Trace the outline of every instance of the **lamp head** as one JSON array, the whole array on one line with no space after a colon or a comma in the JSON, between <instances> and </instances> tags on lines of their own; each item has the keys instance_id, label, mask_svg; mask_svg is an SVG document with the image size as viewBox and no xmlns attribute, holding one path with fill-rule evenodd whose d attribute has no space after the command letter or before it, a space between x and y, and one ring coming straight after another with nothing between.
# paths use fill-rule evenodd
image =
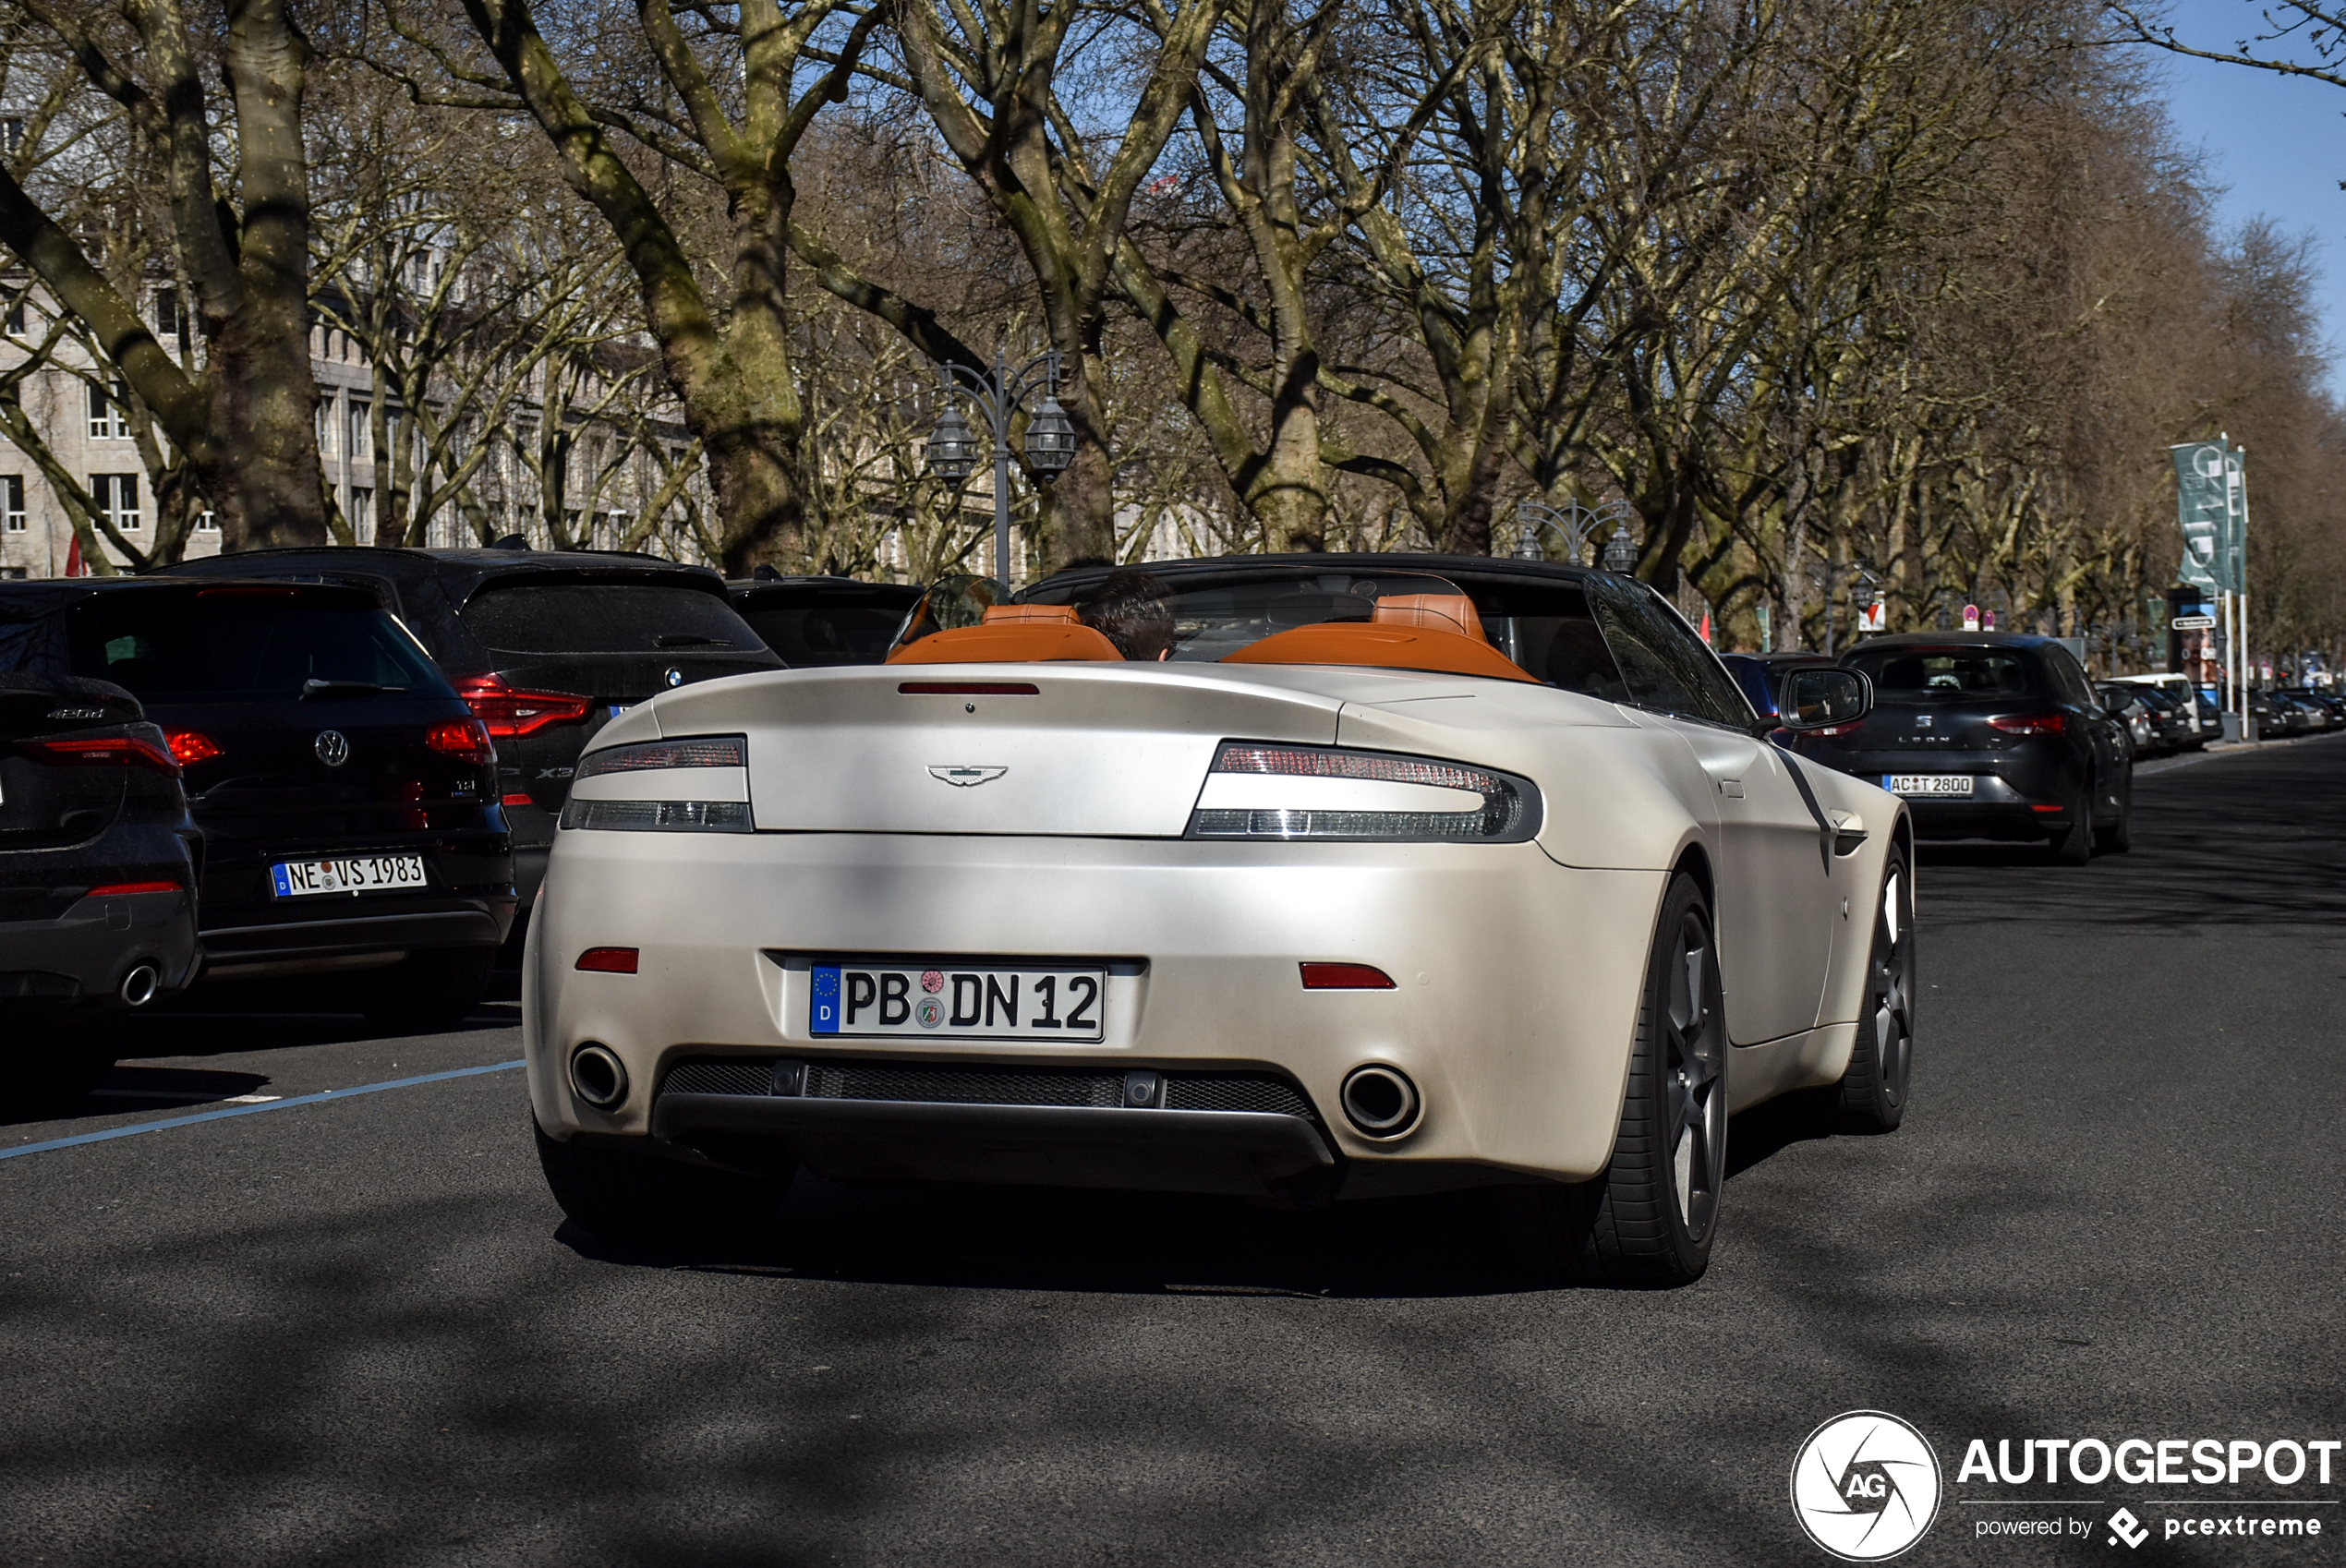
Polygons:
<instances>
[{"instance_id":1,"label":"lamp head","mask_svg":"<svg viewBox=\"0 0 2346 1568\"><path fill-rule=\"evenodd\" d=\"M1030 420L1024 438L1024 450L1029 464L1039 474L1058 474L1070 464L1076 449L1076 434L1071 422L1055 396L1046 395Z\"/></svg>"},{"instance_id":2,"label":"lamp head","mask_svg":"<svg viewBox=\"0 0 2346 1568\"><path fill-rule=\"evenodd\" d=\"M1638 560L1638 549L1624 525L1617 527L1602 551L1602 565L1606 571L1625 575L1634 572Z\"/></svg>"},{"instance_id":3,"label":"lamp head","mask_svg":"<svg viewBox=\"0 0 2346 1568\"><path fill-rule=\"evenodd\" d=\"M925 461L932 474L957 486L970 476L976 461L977 444L968 423L959 410L949 404L937 419L925 447Z\"/></svg>"}]
</instances>

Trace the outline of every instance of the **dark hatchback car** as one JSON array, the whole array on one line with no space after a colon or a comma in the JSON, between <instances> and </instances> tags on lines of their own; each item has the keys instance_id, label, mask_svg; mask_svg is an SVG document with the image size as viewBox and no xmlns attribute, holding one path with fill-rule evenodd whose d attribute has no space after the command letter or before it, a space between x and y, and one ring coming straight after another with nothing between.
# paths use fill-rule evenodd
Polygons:
<instances>
[{"instance_id":1,"label":"dark hatchback car","mask_svg":"<svg viewBox=\"0 0 2346 1568\"><path fill-rule=\"evenodd\" d=\"M347 994L377 1018L421 1026L459 1020L481 1000L514 910L510 840L498 803L490 737L405 628L365 592L323 585L115 579L0 588L0 599L36 594L47 611L12 638L8 660L18 672L101 679L135 694L182 771L188 806L203 840L198 911L208 979L352 971Z\"/></svg>"},{"instance_id":2,"label":"dark hatchback car","mask_svg":"<svg viewBox=\"0 0 2346 1568\"><path fill-rule=\"evenodd\" d=\"M107 1024L189 983L199 958L195 898L201 848L163 732L121 686L67 676L0 674L0 1039L7 1042L0 1102L32 1104L79 1096L101 1080L113 1065ZM9 624L38 602L30 594L0 606L0 660L38 624L38 615Z\"/></svg>"},{"instance_id":3,"label":"dark hatchback car","mask_svg":"<svg viewBox=\"0 0 2346 1568\"><path fill-rule=\"evenodd\" d=\"M2101 707L2074 657L2055 639L2013 633L1901 633L1863 642L1841 661L1871 680L1877 706L1862 721L1804 734L1795 744L1801 755L1876 782L1910 801L1918 834L1941 838L2047 839L2060 861L2083 864L2096 850L2124 850L2130 837L2133 748L2126 725Z\"/></svg>"},{"instance_id":4,"label":"dark hatchback car","mask_svg":"<svg viewBox=\"0 0 2346 1568\"><path fill-rule=\"evenodd\" d=\"M920 586L859 581L840 576L768 576L727 583L727 595L733 607L771 651L793 669L881 663L911 610L924 594Z\"/></svg>"},{"instance_id":5,"label":"dark hatchback car","mask_svg":"<svg viewBox=\"0 0 2346 1568\"><path fill-rule=\"evenodd\" d=\"M497 749L498 795L513 837L515 883L525 911L539 884L578 754L614 713L671 687L717 677L784 667L727 602L724 582L715 572L638 555L611 552L536 552L501 549L416 549L346 547L255 551L186 562L165 569L170 575L229 575L341 584L365 589L409 628L491 734Z\"/></svg>"}]
</instances>

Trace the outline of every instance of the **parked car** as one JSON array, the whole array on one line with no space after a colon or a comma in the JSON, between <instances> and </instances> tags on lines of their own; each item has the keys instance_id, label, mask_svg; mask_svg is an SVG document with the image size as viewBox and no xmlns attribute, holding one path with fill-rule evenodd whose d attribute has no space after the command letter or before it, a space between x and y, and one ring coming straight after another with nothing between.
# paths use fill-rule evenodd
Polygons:
<instances>
[{"instance_id":1,"label":"parked car","mask_svg":"<svg viewBox=\"0 0 2346 1568\"><path fill-rule=\"evenodd\" d=\"M2159 717L2146 691L2109 684L2095 687L2096 697L2103 708L2124 723L2138 758L2161 754L2166 749L2166 731L2159 722Z\"/></svg>"},{"instance_id":2,"label":"parked car","mask_svg":"<svg viewBox=\"0 0 2346 1568\"><path fill-rule=\"evenodd\" d=\"M2202 749L2207 739L2201 734L2195 705L2176 695L2167 687L2136 684L2119 687L2139 693L2152 706L2154 729L2160 731L2159 750L2164 753L2176 753Z\"/></svg>"},{"instance_id":3,"label":"parked car","mask_svg":"<svg viewBox=\"0 0 2346 1568\"><path fill-rule=\"evenodd\" d=\"M2276 694L2284 696L2318 720L2317 728L2322 731L2346 727L2346 699L2333 693L2307 687L2282 688Z\"/></svg>"},{"instance_id":4,"label":"parked car","mask_svg":"<svg viewBox=\"0 0 2346 1568\"><path fill-rule=\"evenodd\" d=\"M2212 701L2207 701L2186 675L2173 671L2110 677L2110 684L2146 686L2162 694L2174 705L2176 711L2188 722L2191 733L2186 744L2192 750L2222 738L2221 712Z\"/></svg>"},{"instance_id":5,"label":"parked car","mask_svg":"<svg viewBox=\"0 0 2346 1568\"><path fill-rule=\"evenodd\" d=\"M2133 743L2125 722L2102 708L2074 657L2058 640L2015 633L1908 633L1869 639L1854 648L1844 662L1873 682L1875 707L1861 720L1814 730L1796 742L1800 754L1877 783L1911 802L1918 833L1930 838L2043 838L2064 863L2084 863L2095 850L2123 851L2130 840Z\"/></svg>"},{"instance_id":6,"label":"parked car","mask_svg":"<svg viewBox=\"0 0 2346 1568\"><path fill-rule=\"evenodd\" d=\"M12 1040L0 1104L32 1104L79 1097L112 1070L112 1021L187 985L199 959L196 899L201 848L165 735L123 686L59 674L0 673L0 1019ZM17 664L18 644L37 629L41 608L69 597L44 585L0 598L0 660Z\"/></svg>"},{"instance_id":7,"label":"parked car","mask_svg":"<svg viewBox=\"0 0 2346 1568\"><path fill-rule=\"evenodd\" d=\"M729 602L771 650L792 669L881 663L911 609L921 600L923 589L916 585L863 582L838 576L787 576L774 574L727 583Z\"/></svg>"},{"instance_id":8,"label":"parked car","mask_svg":"<svg viewBox=\"0 0 2346 1568\"><path fill-rule=\"evenodd\" d=\"M2258 738L2268 740L2292 737L2319 727L2320 719L2284 694L2268 691L2254 691L2249 694L2247 706Z\"/></svg>"},{"instance_id":9,"label":"parked car","mask_svg":"<svg viewBox=\"0 0 2346 1568\"><path fill-rule=\"evenodd\" d=\"M1829 666L1836 662L1831 656L1810 652L1785 651L1763 654L1731 653L1718 656L1759 717L1774 718L1779 714L1778 700L1785 675L1793 669Z\"/></svg>"},{"instance_id":10,"label":"parked car","mask_svg":"<svg viewBox=\"0 0 2346 1568\"><path fill-rule=\"evenodd\" d=\"M510 838L496 800L497 777L491 738L405 628L365 591L313 583L147 579L0 585L0 602L42 611L11 640L10 663L18 673L102 679L135 694L182 770L189 811L204 839L198 905L207 978L352 971L354 998L374 1017L417 1027L453 1023L480 1002L514 911Z\"/></svg>"},{"instance_id":11,"label":"parked car","mask_svg":"<svg viewBox=\"0 0 2346 1568\"><path fill-rule=\"evenodd\" d=\"M657 1236L752 1218L792 1172L1215 1192L1303 1201L1506 1184L1513 1240L1543 1270L1645 1285L1679 1285L1703 1272L1724 1193L1726 1113L1804 1087L1827 1088L1854 1126L1887 1132L1906 1111L1916 976L1905 806L1769 745L1734 681L1667 602L1635 580L1542 561L1348 554L1241 558L1069 572L899 649L885 668L772 674L666 694L606 730L584 756L530 948L525 1042L541 1157L552 1193L577 1224L608 1235ZM1796 725L1861 717L1863 681L1845 669L1795 671Z\"/></svg>"},{"instance_id":12,"label":"parked car","mask_svg":"<svg viewBox=\"0 0 2346 1568\"><path fill-rule=\"evenodd\" d=\"M170 575L237 576L344 584L366 589L411 630L490 734L497 746L498 796L513 836L515 886L525 911L534 899L579 752L612 716L659 692L695 681L783 665L726 601L724 583L715 571L618 552L538 552L504 549L428 549L334 548L265 550L187 561L163 570Z\"/></svg>"}]
</instances>

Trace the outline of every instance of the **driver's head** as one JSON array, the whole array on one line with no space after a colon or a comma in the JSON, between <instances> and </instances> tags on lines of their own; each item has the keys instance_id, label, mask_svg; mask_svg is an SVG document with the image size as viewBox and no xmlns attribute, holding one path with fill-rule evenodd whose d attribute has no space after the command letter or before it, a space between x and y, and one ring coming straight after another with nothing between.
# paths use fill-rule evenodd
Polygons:
<instances>
[{"instance_id":1,"label":"driver's head","mask_svg":"<svg viewBox=\"0 0 2346 1568\"><path fill-rule=\"evenodd\" d=\"M1113 572L1105 584L1076 605L1080 620L1105 634L1127 660L1157 661L1169 657L1175 636L1171 590L1160 580L1138 570L1123 569Z\"/></svg>"}]
</instances>

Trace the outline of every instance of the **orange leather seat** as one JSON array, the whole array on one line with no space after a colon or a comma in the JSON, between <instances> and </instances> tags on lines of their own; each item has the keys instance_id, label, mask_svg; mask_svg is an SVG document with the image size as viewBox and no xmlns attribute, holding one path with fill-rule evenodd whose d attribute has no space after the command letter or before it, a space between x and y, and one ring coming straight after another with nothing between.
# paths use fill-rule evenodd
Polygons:
<instances>
[{"instance_id":1,"label":"orange leather seat","mask_svg":"<svg viewBox=\"0 0 2346 1568\"><path fill-rule=\"evenodd\" d=\"M1421 626L1452 632L1488 642L1470 598L1463 595L1414 594L1380 597L1375 602L1372 623L1382 625Z\"/></svg>"},{"instance_id":2,"label":"orange leather seat","mask_svg":"<svg viewBox=\"0 0 2346 1568\"><path fill-rule=\"evenodd\" d=\"M1088 626L1058 621L990 621L986 624L936 633L899 648L887 657L887 665L1070 661L1123 661L1122 656L1104 634Z\"/></svg>"},{"instance_id":3,"label":"orange leather seat","mask_svg":"<svg viewBox=\"0 0 2346 1568\"><path fill-rule=\"evenodd\" d=\"M1226 656L1220 662L1241 664L1348 666L1415 669L1539 683L1537 680L1502 655L1485 640L1432 625L1366 624L1355 621L1312 623L1273 634Z\"/></svg>"},{"instance_id":4,"label":"orange leather seat","mask_svg":"<svg viewBox=\"0 0 2346 1568\"><path fill-rule=\"evenodd\" d=\"M1079 613L1073 606L1012 604L991 606L984 610L981 623L987 626L1010 623L1080 624Z\"/></svg>"}]
</instances>

